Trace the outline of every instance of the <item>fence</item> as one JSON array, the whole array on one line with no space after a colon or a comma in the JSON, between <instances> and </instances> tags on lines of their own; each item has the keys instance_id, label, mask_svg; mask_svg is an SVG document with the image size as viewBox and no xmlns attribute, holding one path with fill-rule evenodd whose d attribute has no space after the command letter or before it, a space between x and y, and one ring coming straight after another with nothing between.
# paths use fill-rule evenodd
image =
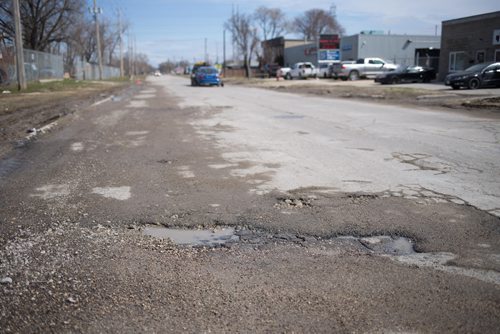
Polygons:
<instances>
[{"instance_id":1,"label":"fence","mask_svg":"<svg viewBox=\"0 0 500 334\"><path fill-rule=\"evenodd\" d=\"M64 63L63 56L25 49L24 50L24 67L27 81L30 82L48 79L64 79ZM13 46L0 48L0 84L9 84L17 81L17 75L15 53ZM74 70L71 74L78 80L99 80L99 70L98 65L80 61L76 61ZM107 79L120 77L120 72L119 68L107 66L103 66L102 79Z\"/></svg>"},{"instance_id":2,"label":"fence","mask_svg":"<svg viewBox=\"0 0 500 334\"><path fill-rule=\"evenodd\" d=\"M228 78L231 77L244 77L246 76L246 72L244 68L225 68L227 69L223 70L224 76ZM252 68L251 69L251 77L255 77L259 75L258 69Z\"/></svg>"},{"instance_id":3,"label":"fence","mask_svg":"<svg viewBox=\"0 0 500 334\"><path fill-rule=\"evenodd\" d=\"M91 64L87 62L80 61L76 61L73 74L76 80L99 80L99 66L95 64ZM108 79L120 77L120 69L115 67L103 66L102 79Z\"/></svg>"},{"instance_id":4,"label":"fence","mask_svg":"<svg viewBox=\"0 0 500 334\"><path fill-rule=\"evenodd\" d=\"M25 49L23 54L24 56L24 65L26 80L30 82L46 79L62 79L64 76L64 65L62 56L36 51ZM17 81L17 73L14 47L5 47L0 50L0 84L8 84Z\"/></svg>"}]
</instances>

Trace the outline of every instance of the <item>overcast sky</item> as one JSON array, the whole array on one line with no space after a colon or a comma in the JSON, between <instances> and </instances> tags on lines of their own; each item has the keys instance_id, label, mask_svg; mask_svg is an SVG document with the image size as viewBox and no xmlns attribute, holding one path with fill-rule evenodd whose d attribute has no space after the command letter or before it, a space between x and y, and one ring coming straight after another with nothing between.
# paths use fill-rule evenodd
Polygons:
<instances>
[{"instance_id":1,"label":"overcast sky","mask_svg":"<svg viewBox=\"0 0 500 334\"><path fill-rule=\"evenodd\" d=\"M335 3L338 21L344 26L347 35L357 34L362 30L380 30L394 34L413 34L434 35L437 27L439 35L441 22L446 20L496 11L500 11L500 0L492 0L347 0L328 1L324 0L254 0L250 1L242 0L97 0L99 6L104 8L104 15L111 16L115 14L117 8L121 8L125 16L131 23L133 34L136 38L138 51L147 54L151 62L155 66L166 59L194 61L203 60L205 39L207 39L208 52L211 60L215 61L217 57L222 62L223 25L230 15L233 7L241 12L250 13L260 6L281 8L285 13L291 19L310 9L316 8L328 10ZM230 36L228 34L226 51L229 56L231 53Z\"/></svg>"}]
</instances>

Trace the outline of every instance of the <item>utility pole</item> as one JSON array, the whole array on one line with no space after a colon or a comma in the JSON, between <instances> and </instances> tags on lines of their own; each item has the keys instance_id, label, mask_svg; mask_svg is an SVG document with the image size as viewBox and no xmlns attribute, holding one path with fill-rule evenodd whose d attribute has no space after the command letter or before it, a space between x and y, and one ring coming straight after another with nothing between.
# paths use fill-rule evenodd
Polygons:
<instances>
[{"instance_id":1,"label":"utility pole","mask_svg":"<svg viewBox=\"0 0 500 334\"><path fill-rule=\"evenodd\" d=\"M204 50L205 58L205 62L208 62L207 44L207 38L205 38L204 41Z\"/></svg>"},{"instance_id":2,"label":"utility pole","mask_svg":"<svg viewBox=\"0 0 500 334\"><path fill-rule=\"evenodd\" d=\"M132 66L132 51L131 36L130 27L128 30L128 37L127 41L128 45L128 74L131 79L133 79Z\"/></svg>"},{"instance_id":3,"label":"utility pole","mask_svg":"<svg viewBox=\"0 0 500 334\"><path fill-rule=\"evenodd\" d=\"M98 16L101 12L101 9L97 7L96 0L93 0L93 11L96 29L97 50L98 61L99 67L99 80L102 80L103 66L102 62L101 47L101 43L99 27Z\"/></svg>"},{"instance_id":4,"label":"utility pole","mask_svg":"<svg viewBox=\"0 0 500 334\"><path fill-rule=\"evenodd\" d=\"M227 29L223 28L223 67L222 65L223 73L224 78L226 74L226 30Z\"/></svg>"},{"instance_id":5,"label":"utility pole","mask_svg":"<svg viewBox=\"0 0 500 334\"><path fill-rule=\"evenodd\" d=\"M124 70L123 51L122 31L121 12L119 8L118 10L118 14L119 32L119 42L120 62L120 77L124 77Z\"/></svg>"},{"instance_id":6,"label":"utility pole","mask_svg":"<svg viewBox=\"0 0 500 334\"><path fill-rule=\"evenodd\" d=\"M13 0L13 10L15 25L15 38L16 58L16 62L18 85L18 90L23 90L27 89L27 85L25 76L24 59L23 51L22 32L21 22L20 15L19 0Z\"/></svg>"},{"instance_id":7,"label":"utility pole","mask_svg":"<svg viewBox=\"0 0 500 334\"><path fill-rule=\"evenodd\" d=\"M133 61L134 75L137 75L137 49L136 36L134 33L133 46Z\"/></svg>"}]
</instances>

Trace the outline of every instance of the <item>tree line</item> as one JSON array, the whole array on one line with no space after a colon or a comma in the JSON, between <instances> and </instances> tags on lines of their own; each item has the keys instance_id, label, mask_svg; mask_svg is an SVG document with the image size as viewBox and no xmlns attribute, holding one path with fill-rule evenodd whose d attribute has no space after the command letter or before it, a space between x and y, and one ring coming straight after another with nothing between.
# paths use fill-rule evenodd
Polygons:
<instances>
[{"instance_id":1,"label":"tree line","mask_svg":"<svg viewBox=\"0 0 500 334\"><path fill-rule=\"evenodd\" d=\"M292 19L288 19L283 11L279 8L269 8L262 5L252 13L248 14L237 11L232 14L225 24L225 28L231 33L233 42L243 61L247 77L250 75L250 65L251 61L254 56L260 61L261 57L260 42L266 40L282 36L289 33L295 34L306 40L316 41L320 35L328 33L342 35L345 31L341 24L336 19L335 13L321 9L311 9Z\"/></svg>"},{"instance_id":2,"label":"tree line","mask_svg":"<svg viewBox=\"0 0 500 334\"><path fill-rule=\"evenodd\" d=\"M32 50L63 55L65 72L73 73L76 61L83 61L91 63L98 63L96 27L93 14L89 9L89 5L86 0L21 0L20 5L21 20L23 33L23 46ZM101 54L104 65L120 67L119 51L121 39L129 28L129 23L124 18L119 23L117 15L109 16L99 15L99 33L101 41ZM1 44L5 47L13 44L15 36L12 8L12 0L0 0L0 18ZM127 73L131 72L132 66L139 73L150 69L147 56L143 54L134 54L125 48L124 53L124 65Z\"/></svg>"}]
</instances>

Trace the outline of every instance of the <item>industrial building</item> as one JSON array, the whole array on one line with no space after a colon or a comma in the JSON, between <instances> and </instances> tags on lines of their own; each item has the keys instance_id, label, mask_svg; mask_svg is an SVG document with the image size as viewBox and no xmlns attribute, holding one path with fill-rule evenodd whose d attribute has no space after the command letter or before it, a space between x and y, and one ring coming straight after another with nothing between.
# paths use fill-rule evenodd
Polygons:
<instances>
[{"instance_id":1,"label":"industrial building","mask_svg":"<svg viewBox=\"0 0 500 334\"><path fill-rule=\"evenodd\" d=\"M277 64L288 67L298 62L310 62L316 65L324 61L351 60L367 57L378 57L402 65L412 65L416 64L424 66L432 67L438 70L441 38L440 36L402 35L391 35L376 31L369 31L354 35L341 37L340 42L337 35L322 35L328 40L322 48L321 37L319 42L296 39L287 39L280 37L262 42L264 64Z\"/></svg>"},{"instance_id":2,"label":"industrial building","mask_svg":"<svg viewBox=\"0 0 500 334\"><path fill-rule=\"evenodd\" d=\"M381 58L396 64L407 65L418 65L431 67L438 70L439 62L441 40L441 36L413 35L405 35L385 34L379 31L366 31L355 35L342 37L340 45L342 60L355 60L360 58L373 57Z\"/></svg>"}]
</instances>

